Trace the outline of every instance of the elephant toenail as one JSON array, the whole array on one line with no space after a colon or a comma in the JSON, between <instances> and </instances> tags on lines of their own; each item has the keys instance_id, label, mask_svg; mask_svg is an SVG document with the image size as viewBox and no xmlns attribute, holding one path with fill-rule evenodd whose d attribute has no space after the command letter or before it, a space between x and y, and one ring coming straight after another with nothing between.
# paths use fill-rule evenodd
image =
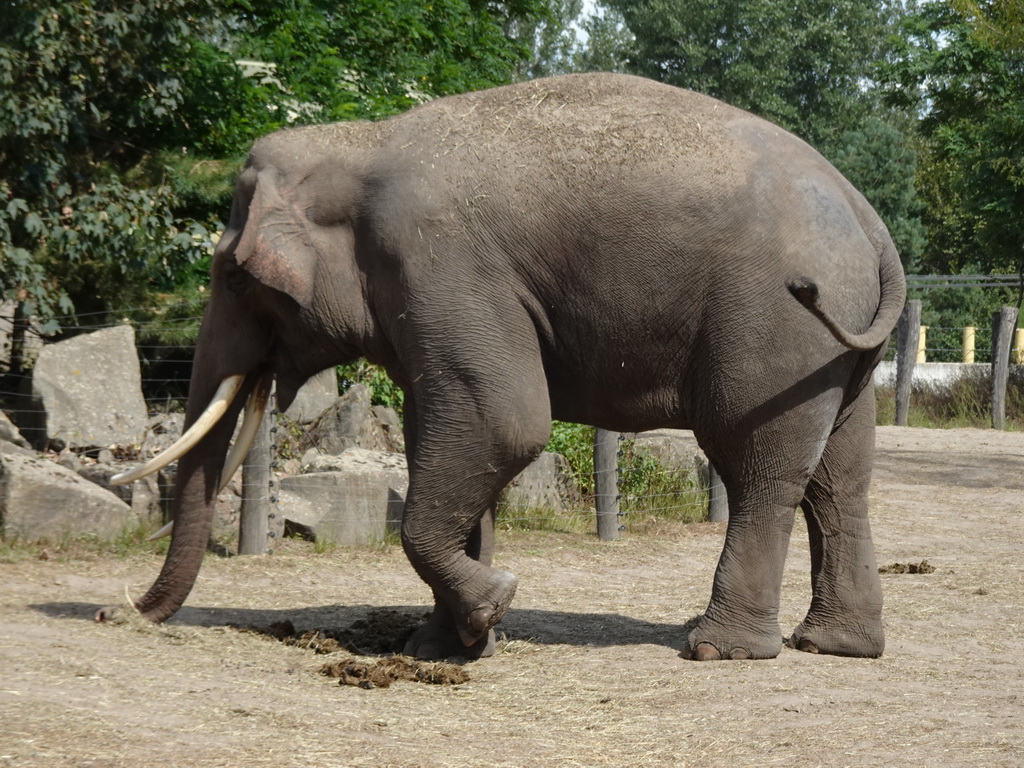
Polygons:
<instances>
[{"instance_id":1,"label":"elephant toenail","mask_svg":"<svg viewBox=\"0 0 1024 768\"><path fill-rule=\"evenodd\" d=\"M692 655L692 659L699 661L711 661L721 659L721 655L715 646L706 642L701 642L693 650Z\"/></svg>"}]
</instances>

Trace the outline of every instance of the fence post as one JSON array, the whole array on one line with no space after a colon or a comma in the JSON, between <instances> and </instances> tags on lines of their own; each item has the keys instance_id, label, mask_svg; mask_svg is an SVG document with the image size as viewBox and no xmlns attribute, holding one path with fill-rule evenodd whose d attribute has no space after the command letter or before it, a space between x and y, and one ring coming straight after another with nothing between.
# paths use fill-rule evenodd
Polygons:
<instances>
[{"instance_id":1,"label":"fence post","mask_svg":"<svg viewBox=\"0 0 1024 768\"><path fill-rule=\"evenodd\" d=\"M976 327L970 326L963 328L962 339L962 363L973 364L975 361L975 347Z\"/></svg>"},{"instance_id":2,"label":"fence post","mask_svg":"<svg viewBox=\"0 0 1024 768\"><path fill-rule=\"evenodd\" d=\"M906 426L908 418L913 370L919 349L921 306L921 300L907 300L897 326L898 340L897 357L895 426Z\"/></svg>"},{"instance_id":3,"label":"fence post","mask_svg":"<svg viewBox=\"0 0 1024 768\"><path fill-rule=\"evenodd\" d=\"M1017 365L1024 364L1024 328L1018 328L1014 333L1014 340L1011 352L1011 359L1012 363Z\"/></svg>"},{"instance_id":4,"label":"fence post","mask_svg":"<svg viewBox=\"0 0 1024 768\"><path fill-rule=\"evenodd\" d=\"M619 521L620 503L618 487L618 453L619 433L598 428L595 433L594 454L595 488L595 505L597 516L598 537L604 542L619 539Z\"/></svg>"},{"instance_id":5,"label":"fence post","mask_svg":"<svg viewBox=\"0 0 1024 768\"><path fill-rule=\"evenodd\" d=\"M729 520L729 514L727 494L717 470L713 464L709 462L708 467L708 521L713 522L723 522Z\"/></svg>"},{"instance_id":6,"label":"fence post","mask_svg":"<svg viewBox=\"0 0 1024 768\"><path fill-rule=\"evenodd\" d=\"M1005 398L1009 375L1009 364L1010 350L1017 318L1017 308L1010 306L1004 306L997 312L993 313L992 320L992 427L1001 431L1005 426Z\"/></svg>"},{"instance_id":7,"label":"fence post","mask_svg":"<svg viewBox=\"0 0 1024 768\"><path fill-rule=\"evenodd\" d=\"M268 408L258 429L255 439L242 468L242 500L240 514L239 554L267 554L269 547L269 540L272 534L270 517L272 509L270 501L271 467L271 413L272 409Z\"/></svg>"}]
</instances>

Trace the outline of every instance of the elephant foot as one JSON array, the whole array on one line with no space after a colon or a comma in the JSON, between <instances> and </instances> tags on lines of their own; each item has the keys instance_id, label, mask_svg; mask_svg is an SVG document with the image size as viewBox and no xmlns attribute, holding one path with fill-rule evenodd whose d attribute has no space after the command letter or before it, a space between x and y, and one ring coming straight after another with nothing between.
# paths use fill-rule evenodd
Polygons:
<instances>
[{"instance_id":1,"label":"elephant foot","mask_svg":"<svg viewBox=\"0 0 1024 768\"><path fill-rule=\"evenodd\" d=\"M805 619L785 642L787 646L803 652L855 657L874 658L880 657L884 650L884 634L880 621L877 626L867 627L839 627L817 624Z\"/></svg>"},{"instance_id":2,"label":"elephant foot","mask_svg":"<svg viewBox=\"0 0 1024 768\"><path fill-rule=\"evenodd\" d=\"M469 646L464 644L447 609L443 608L434 611L426 623L415 631L404 647L403 654L422 660L436 660L455 657L460 657L472 660L492 656L496 651L496 640L494 630L488 630L485 635Z\"/></svg>"},{"instance_id":3,"label":"elephant foot","mask_svg":"<svg viewBox=\"0 0 1024 768\"><path fill-rule=\"evenodd\" d=\"M696 628L688 636L688 653L684 651L687 658L697 661L740 660L775 658L782 651L782 637L777 628L773 631L767 629L759 633L751 632L748 628L741 631L730 631L702 617Z\"/></svg>"},{"instance_id":4,"label":"elephant foot","mask_svg":"<svg viewBox=\"0 0 1024 768\"><path fill-rule=\"evenodd\" d=\"M502 571L488 568L481 571L482 587L471 583L463 588L472 596L454 596L450 603L438 598L433 612L427 622L416 630L405 645L404 654L420 659L437 659L460 657L472 660L494 655L496 648L495 634L493 628L505 614L516 591L517 581L515 575Z\"/></svg>"},{"instance_id":5,"label":"elephant foot","mask_svg":"<svg viewBox=\"0 0 1024 768\"><path fill-rule=\"evenodd\" d=\"M467 647L474 646L493 629L505 614L515 594L518 580L512 573L488 568L482 588L463 588L472 596L458 597L454 610L455 624L462 643Z\"/></svg>"}]
</instances>

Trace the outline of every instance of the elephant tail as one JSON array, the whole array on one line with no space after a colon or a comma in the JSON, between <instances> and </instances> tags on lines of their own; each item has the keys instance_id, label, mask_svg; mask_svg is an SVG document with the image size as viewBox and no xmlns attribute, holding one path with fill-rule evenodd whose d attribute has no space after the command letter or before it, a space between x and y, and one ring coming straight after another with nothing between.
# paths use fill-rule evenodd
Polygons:
<instances>
[{"instance_id":1,"label":"elephant tail","mask_svg":"<svg viewBox=\"0 0 1024 768\"><path fill-rule=\"evenodd\" d=\"M821 307L819 286L810 278L802 277L791 280L787 286L792 295L816 317L820 320L838 341L850 350L869 351L879 347L887 341L903 310L906 292L906 284L902 267L893 245L887 244L880 267L880 301L874 318L868 329L858 334L852 333L844 328Z\"/></svg>"}]
</instances>

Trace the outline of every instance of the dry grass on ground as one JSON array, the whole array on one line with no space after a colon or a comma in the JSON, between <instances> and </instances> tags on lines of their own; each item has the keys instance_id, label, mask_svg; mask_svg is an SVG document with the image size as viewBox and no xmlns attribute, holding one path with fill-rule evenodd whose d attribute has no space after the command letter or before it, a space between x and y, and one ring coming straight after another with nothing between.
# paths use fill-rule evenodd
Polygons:
<instances>
[{"instance_id":1,"label":"dry grass on ground","mask_svg":"<svg viewBox=\"0 0 1024 768\"><path fill-rule=\"evenodd\" d=\"M1024 763L1024 516L1024 435L968 430L936 431L883 429L871 502L879 564L933 566L883 574L889 647L879 661L815 656L786 650L774 661L699 664L679 658L687 625L705 606L723 530L719 525L666 526L659 532L606 545L579 535L511 532L502 535L499 564L521 576L520 593L500 630L506 634L497 657L455 669L469 679L441 686L401 678L388 687L347 685L320 673L325 664L377 664L376 660L342 651L326 654L283 639L307 636L306 646L367 642L423 615L427 594L397 547L318 554L299 542L270 558L208 558L188 605L169 623L159 627L134 619L100 626L90 619L97 606L144 590L159 569L156 556L17 559L0 565L0 766L253 768L359 766L816 766L1018 766ZM782 630L799 622L809 596L806 538L798 522L784 579ZM281 638L231 627L269 628L276 623Z\"/></svg>"}]
</instances>

